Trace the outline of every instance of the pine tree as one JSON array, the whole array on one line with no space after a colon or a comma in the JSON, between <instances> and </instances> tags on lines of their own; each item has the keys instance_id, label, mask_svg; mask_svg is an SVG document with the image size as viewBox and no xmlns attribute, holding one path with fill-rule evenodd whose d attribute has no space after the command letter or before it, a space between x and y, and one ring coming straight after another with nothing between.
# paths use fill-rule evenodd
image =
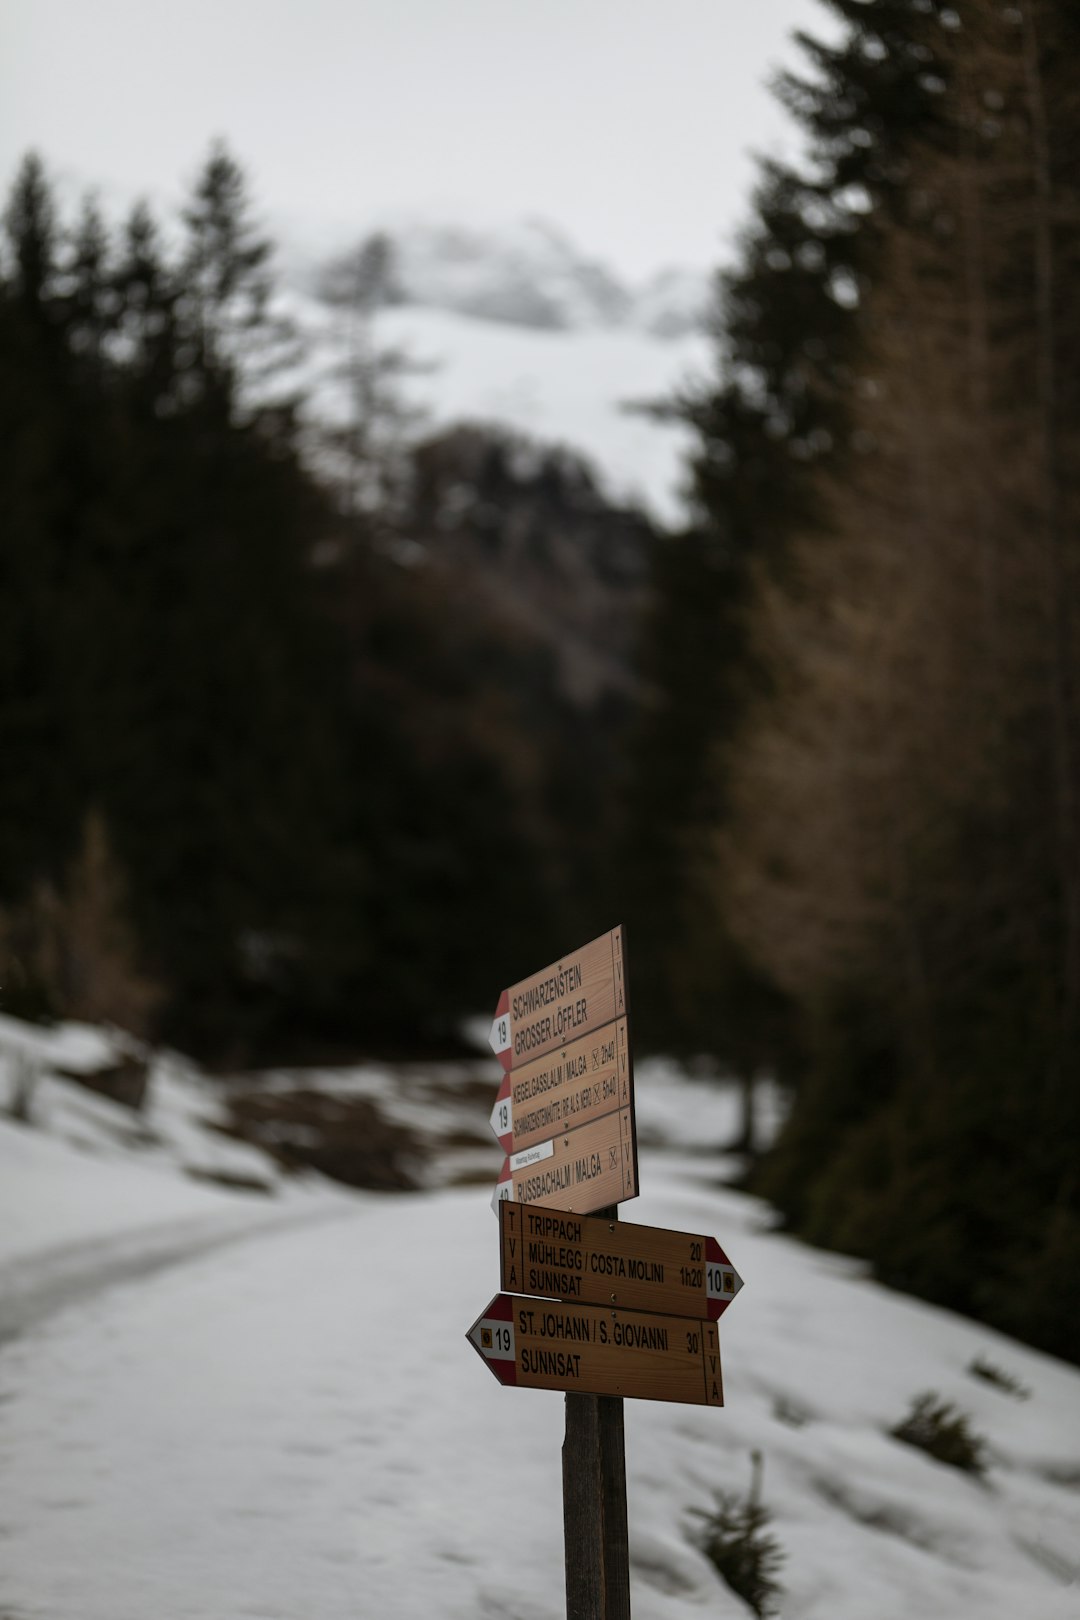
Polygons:
<instances>
[{"instance_id":1,"label":"pine tree","mask_svg":"<svg viewBox=\"0 0 1080 1620\"><path fill-rule=\"evenodd\" d=\"M907 170L883 206L873 273L859 285L848 460L814 472L821 522L786 531L791 567L755 585L754 652L769 680L748 712L729 770L733 810L720 834L720 890L744 948L796 1000L809 1033L810 1079L763 1185L810 1234L870 1254L888 1279L1009 1325L1061 1353L1075 1353L1049 1280L1049 1229L1056 1262L1080 1245L1080 1221L1069 1149L1078 1125L1076 1089L1063 1082L1075 1036L1076 735L1077 493L1065 449L1080 429L1080 400L1071 385L1080 333L1066 290L1076 278L1076 182L1066 157L1077 139L1080 105L1063 66L1078 41L1075 17L1060 3L933 8L911 3L908 39L926 65L936 115L907 140Z\"/></svg>"},{"instance_id":2,"label":"pine tree","mask_svg":"<svg viewBox=\"0 0 1080 1620\"><path fill-rule=\"evenodd\" d=\"M270 262L273 244L254 225L245 174L222 142L215 143L198 177L183 216L186 232L179 313L187 344L186 361L190 386L208 398L217 398L227 411L249 413L265 402L270 389L294 360L291 325L274 308Z\"/></svg>"},{"instance_id":3,"label":"pine tree","mask_svg":"<svg viewBox=\"0 0 1080 1620\"><path fill-rule=\"evenodd\" d=\"M159 230L146 203L137 203L124 225L113 273L120 358L127 387L134 392L137 411L165 416L177 408L178 348L177 307L181 297L179 280L165 261Z\"/></svg>"},{"instance_id":4,"label":"pine tree","mask_svg":"<svg viewBox=\"0 0 1080 1620\"><path fill-rule=\"evenodd\" d=\"M41 894L64 895L87 815L98 809L109 829L110 857L127 876L133 976L158 979L170 994L165 1011L169 1032L213 1044L325 996L320 936L354 897L341 878L345 755L342 666L307 563L329 509L302 464L290 419L258 409L253 386L275 348L277 329L249 316L262 305L264 254L226 210L238 201L229 164L215 169L196 234L205 250L189 297L178 264L166 261L146 210L137 211L118 246L90 209L68 238L59 226L41 165L26 164L6 212L8 277L0 284L0 426L10 427L0 444L0 730L0 905L14 916ZM268 940L288 982L267 981Z\"/></svg>"},{"instance_id":5,"label":"pine tree","mask_svg":"<svg viewBox=\"0 0 1080 1620\"><path fill-rule=\"evenodd\" d=\"M67 478L60 453L67 362L56 299L60 253L60 231L52 189L40 160L32 155L21 164L4 211L0 285L0 487L3 521L0 525L0 755L0 902L11 902L44 871L48 851L74 832L65 786L66 733L57 692L55 606Z\"/></svg>"},{"instance_id":6,"label":"pine tree","mask_svg":"<svg viewBox=\"0 0 1080 1620\"><path fill-rule=\"evenodd\" d=\"M88 355L92 361L100 361L108 338L115 326L115 303L113 289L112 268L109 262L110 245L104 221L96 202L88 196L84 202L81 214L70 240L68 259L64 272L65 294L63 305L68 344L75 353Z\"/></svg>"},{"instance_id":7,"label":"pine tree","mask_svg":"<svg viewBox=\"0 0 1080 1620\"><path fill-rule=\"evenodd\" d=\"M55 205L41 158L31 153L24 160L17 175L4 216L4 224L8 247L11 287L25 308L37 312L43 310L54 283L57 268L58 238Z\"/></svg>"},{"instance_id":8,"label":"pine tree","mask_svg":"<svg viewBox=\"0 0 1080 1620\"><path fill-rule=\"evenodd\" d=\"M375 526L390 532L401 518L409 473L408 448L424 413L405 401L401 383L425 368L405 350L378 341L378 312L400 298L391 239L377 232L325 266L318 285L319 297L331 312L336 353L327 375L342 393L341 421L320 429L319 443L328 454L331 474L342 489L345 512L353 521L362 518L368 535Z\"/></svg>"},{"instance_id":9,"label":"pine tree","mask_svg":"<svg viewBox=\"0 0 1080 1620\"><path fill-rule=\"evenodd\" d=\"M653 958L646 979L656 990L655 1009L642 1008L647 1036L670 1045L719 1047L745 1070L768 1061L790 1065L798 1028L782 997L733 936L729 907L716 891L715 831L728 817L730 753L748 702L770 680L747 633L747 614L763 576L784 577L792 536L819 531L825 522L820 478L839 475L850 454L852 393L860 338L859 301L875 276L887 211L901 191L910 140L935 124L938 106L925 22L905 0L869 5L836 0L849 31L836 47L799 36L810 65L806 77L784 77L778 92L809 135L812 159L800 168L766 164L735 267L718 278L715 315L717 374L712 384L675 402L674 410L695 432L691 471L697 522L668 541L658 561L656 606L644 648L645 671L654 695L638 738L628 859L635 937Z\"/></svg>"}]
</instances>

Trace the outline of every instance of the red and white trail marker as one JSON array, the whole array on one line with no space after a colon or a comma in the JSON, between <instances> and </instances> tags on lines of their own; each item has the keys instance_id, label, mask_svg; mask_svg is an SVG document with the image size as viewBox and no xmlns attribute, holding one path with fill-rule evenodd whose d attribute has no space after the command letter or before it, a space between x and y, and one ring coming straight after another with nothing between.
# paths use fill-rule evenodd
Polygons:
<instances>
[{"instance_id":1,"label":"red and white trail marker","mask_svg":"<svg viewBox=\"0 0 1080 1620\"><path fill-rule=\"evenodd\" d=\"M622 1017L504 1075L491 1114L491 1128L508 1156L585 1125L617 1109L634 1108L633 1079L627 1018Z\"/></svg>"},{"instance_id":2,"label":"red and white trail marker","mask_svg":"<svg viewBox=\"0 0 1080 1620\"><path fill-rule=\"evenodd\" d=\"M570 1305L549 1300L496 1295L466 1335L500 1383L586 1394L642 1398L703 1405L724 1404L717 1327L714 1321L589 1305Z\"/></svg>"},{"instance_id":3,"label":"red and white trail marker","mask_svg":"<svg viewBox=\"0 0 1080 1620\"><path fill-rule=\"evenodd\" d=\"M500 1204L500 1285L506 1293L548 1297L572 1302L604 1304L717 1321L744 1283L717 1241L710 1236L620 1222L610 1218L574 1214L548 1207L506 1201Z\"/></svg>"},{"instance_id":4,"label":"red and white trail marker","mask_svg":"<svg viewBox=\"0 0 1080 1620\"><path fill-rule=\"evenodd\" d=\"M621 925L547 967L501 992L489 1040L505 1071L515 1068L627 1014L628 1004Z\"/></svg>"},{"instance_id":5,"label":"red and white trail marker","mask_svg":"<svg viewBox=\"0 0 1080 1620\"><path fill-rule=\"evenodd\" d=\"M491 1201L496 1213L500 1202L509 1200L529 1204L539 1204L584 1214L636 1197L639 1191L636 1140L632 1107L613 1111L584 1126L505 1158Z\"/></svg>"}]
</instances>

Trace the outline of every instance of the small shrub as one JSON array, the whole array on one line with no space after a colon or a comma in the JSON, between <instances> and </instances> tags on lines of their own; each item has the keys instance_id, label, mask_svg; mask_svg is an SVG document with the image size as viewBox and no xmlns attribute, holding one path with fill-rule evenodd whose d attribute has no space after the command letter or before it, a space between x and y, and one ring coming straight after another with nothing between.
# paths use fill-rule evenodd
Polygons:
<instances>
[{"instance_id":1,"label":"small shrub","mask_svg":"<svg viewBox=\"0 0 1080 1620\"><path fill-rule=\"evenodd\" d=\"M781 1394L774 1402L773 1409L773 1417L793 1428L800 1428L806 1425L810 1420L810 1414L808 1410L797 1402Z\"/></svg>"},{"instance_id":2,"label":"small shrub","mask_svg":"<svg viewBox=\"0 0 1080 1620\"><path fill-rule=\"evenodd\" d=\"M1014 1376L997 1367L980 1354L969 1363L967 1371L973 1376L996 1387L1020 1400L1030 1399L1031 1391Z\"/></svg>"},{"instance_id":3,"label":"small shrub","mask_svg":"<svg viewBox=\"0 0 1080 1620\"><path fill-rule=\"evenodd\" d=\"M99 812L91 811L84 820L82 843L61 885L40 880L16 909L0 912L0 981L5 985L4 1010L34 1021L49 1022L61 1016L93 1023L114 1023L138 1036L149 1031L164 991L144 974L136 935L129 919L127 883L113 852L106 824Z\"/></svg>"},{"instance_id":4,"label":"small shrub","mask_svg":"<svg viewBox=\"0 0 1080 1620\"><path fill-rule=\"evenodd\" d=\"M9 1112L13 1119L22 1124L33 1124L33 1099L39 1077L39 1068L29 1053L20 1050L13 1053L11 1057L12 1073Z\"/></svg>"},{"instance_id":5,"label":"small shrub","mask_svg":"<svg viewBox=\"0 0 1080 1620\"><path fill-rule=\"evenodd\" d=\"M712 1512L693 1511L704 1523L698 1544L726 1583L760 1620L776 1612L774 1603L782 1590L776 1576L784 1555L775 1537L764 1533L771 1517L760 1500L761 1456L756 1451L752 1456L753 1473L750 1491L745 1500L729 1492L717 1493L716 1506Z\"/></svg>"},{"instance_id":6,"label":"small shrub","mask_svg":"<svg viewBox=\"0 0 1080 1620\"><path fill-rule=\"evenodd\" d=\"M928 1392L915 1397L909 1415L889 1431L892 1436L927 1453L938 1461L958 1469L981 1476L985 1471L985 1441L971 1430L967 1417L955 1409L953 1405Z\"/></svg>"}]
</instances>

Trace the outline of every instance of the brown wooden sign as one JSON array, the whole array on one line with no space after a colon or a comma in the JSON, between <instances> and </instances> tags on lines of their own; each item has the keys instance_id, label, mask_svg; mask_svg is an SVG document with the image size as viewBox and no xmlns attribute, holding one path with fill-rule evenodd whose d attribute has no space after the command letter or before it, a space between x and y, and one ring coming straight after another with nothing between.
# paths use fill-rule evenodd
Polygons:
<instances>
[{"instance_id":1,"label":"brown wooden sign","mask_svg":"<svg viewBox=\"0 0 1080 1620\"><path fill-rule=\"evenodd\" d=\"M623 933L621 925L501 993L489 1040L505 1071L517 1068L628 1013L628 1004L623 947Z\"/></svg>"},{"instance_id":2,"label":"brown wooden sign","mask_svg":"<svg viewBox=\"0 0 1080 1620\"><path fill-rule=\"evenodd\" d=\"M505 1158L492 1201L496 1210L501 1201L535 1204L585 1214L638 1196L638 1171L633 1108L622 1108L609 1113L576 1130L565 1133Z\"/></svg>"},{"instance_id":3,"label":"brown wooden sign","mask_svg":"<svg viewBox=\"0 0 1080 1620\"><path fill-rule=\"evenodd\" d=\"M498 1294L466 1335L501 1383L579 1393L722 1406L723 1402L717 1323L707 1320L588 1305L572 1305Z\"/></svg>"},{"instance_id":4,"label":"brown wooden sign","mask_svg":"<svg viewBox=\"0 0 1080 1620\"><path fill-rule=\"evenodd\" d=\"M491 1116L492 1128L506 1154L514 1154L581 1126L617 1109L633 1107L633 1077L627 1019L623 1017L504 1075Z\"/></svg>"},{"instance_id":5,"label":"brown wooden sign","mask_svg":"<svg viewBox=\"0 0 1080 1620\"><path fill-rule=\"evenodd\" d=\"M604 1304L698 1318L718 1319L743 1284L715 1238L579 1215L521 1203L503 1202L499 1209L500 1222L501 1288L511 1294L541 1295L572 1302Z\"/></svg>"}]
</instances>

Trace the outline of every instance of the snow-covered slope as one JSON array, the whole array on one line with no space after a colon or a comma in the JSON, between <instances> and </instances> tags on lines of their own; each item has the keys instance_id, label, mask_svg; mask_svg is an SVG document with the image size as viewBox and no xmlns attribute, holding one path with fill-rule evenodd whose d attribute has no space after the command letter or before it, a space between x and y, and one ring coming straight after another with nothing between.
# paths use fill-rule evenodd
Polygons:
<instances>
[{"instance_id":1,"label":"snow-covered slope","mask_svg":"<svg viewBox=\"0 0 1080 1620\"><path fill-rule=\"evenodd\" d=\"M379 1097L414 1129L429 1120L438 1142L473 1141L464 1184L395 1195L327 1193L268 1171L273 1196L188 1184L181 1167L219 1140L199 1124L213 1097L207 1081L174 1061L145 1121L158 1147L123 1140L133 1117L103 1102L82 1140L72 1140L74 1088L48 1080L37 1128L0 1120L0 1233L22 1212L21 1269L49 1262L61 1230L95 1232L99 1200L123 1199L129 1255L158 1233L169 1183L200 1197L200 1237L256 1217L243 1240L192 1248L185 1264L155 1265L93 1280L95 1243L82 1245L88 1287L0 1347L0 1615L41 1620L138 1620L161 1613L187 1620L352 1620L356 1617L555 1620L563 1614L560 1455L562 1400L557 1393L500 1388L466 1342L465 1331L497 1288L495 1224L487 1201L500 1153L483 1139L498 1072L492 1062L432 1071L372 1069L316 1076L319 1085ZM720 1324L726 1406L718 1410L628 1401L626 1422L634 1620L685 1620L746 1613L699 1549L700 1518L720 1490L746 1495L754 1451L764 1460L763 1498L784 1557L779 1615L797 1620L1074 1620L1080 1608L1080 1373L979 1326L876 1287L850 1260L818 1253L775 1232L768 1207L724 1186L721 1144L735 1126L735 1093L658 1062L638 1067L642 1198L623 1208L624 1219L718 1235L747 1284ZM935 1462L888 1434L923 1389L955 1402L987 1442L989 1466L983 1481ZM971 1375L977 1357L1015 1380L1014 1393ZM0 1316L9 1307L12 1264L0 1265Z\"/></svg>"},{"instance_id":2,"label":"snow-covered slope","mask_svg":"<svg viewBox=\"0 0 1080 1620\"><path fill-rule=\"evenodd\" d=\"M628 407L665 400L712 369L712 347L704 326L709 277L675 267L634 288L543 221L485 230L413 220L392 222L385 233L390 247L386 300L373 316L368 341L379 350L403 349L419 368L402 382L402 392L418 411L414 432L432 431L460 420L494 425L568 447L589 458L610 498L640 504L663 522L680 523L687 515L682 493L691 437L681 426L657 421ZM351 244L322 232L317 238L284 237L279 259L288 309L314 345L302 374L316 413L335 415L334 388L325 381L345 352L341 329L318 299L321 274Z\"/></svg>"},{"instance_id":3,"label":"snow-covered slope","mask_svg":"<svg viewBox=\"0 0 1080 1620\"><path fill-rule=\"evenodd\" d=\"M638 284L631 283L600 258L584 253L564 232L542 219L528 219L486 228L412 217L383 223L357 241L379 235L387 246L390 260L390 290L392 298L421 308L451 311L487 321L545 331L626 329L671 338L702 331L710 295L709 275L673 266ZM292 282L314 286L321 265L354 246L339 235L332 246L325 236L318 246L293 239L287 244L285 259Z\"/></svg>"}]
</instances>

